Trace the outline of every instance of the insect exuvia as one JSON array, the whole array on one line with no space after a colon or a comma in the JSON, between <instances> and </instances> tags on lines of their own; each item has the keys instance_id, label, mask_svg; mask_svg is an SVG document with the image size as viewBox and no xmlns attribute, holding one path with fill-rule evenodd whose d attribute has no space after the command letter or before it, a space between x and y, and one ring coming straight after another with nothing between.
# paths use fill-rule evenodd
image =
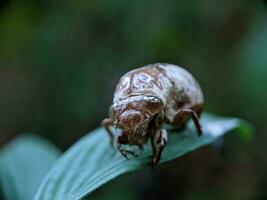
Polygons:
<instances>
[{"instance_id":1,"label":"insect exuvia","mask_svg":"<svg viewBox=\"0 0 267 200\"><path fill-rule=\"evenodd\" d=\"M116 145L121 154L127 158L127 154L137 155L133 152L122 147L125 145L136 145L142 149L144 144L150 140L152 145L153 154L152 167L158 164L163 150L167 142L167 132L163 127L164 124L169 124L176 127L180 127L190 118L192 118L199 136L202 134L201 126L199 122L199 117L203 109L204 101L202 91L198 83L190 73L184 69L175 65L169 64L158 63L149 65L130 71L123 76L117 85L114 95L113 103L110 107L109 114L109 118L102 120L102 125L113 140L114 136L109 127L112 126L122 130L116 137Z\"/></svg>"}]
</instances>

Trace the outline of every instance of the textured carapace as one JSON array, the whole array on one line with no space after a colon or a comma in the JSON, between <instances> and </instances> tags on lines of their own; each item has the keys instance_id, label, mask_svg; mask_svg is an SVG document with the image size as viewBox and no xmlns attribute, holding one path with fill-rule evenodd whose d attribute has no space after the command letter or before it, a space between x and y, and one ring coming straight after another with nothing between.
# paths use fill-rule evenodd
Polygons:
<instances>
[{"instance_id":1,"label":"textured carapace","mask_svg":"<svg viewBox=\"0 0 267 200\"><path fill-rule=\"evenodd\" d=\"M151 139L153 150L153 166L159 162L162 150L167 142L167 132L163 128L164 123L179 127L183 125L188 118L192 117L199 135L202 133L198 119L203 109L204 101L202 91L198 83L191 74L184 69L175 65L158 63L156 64L148 65L131 71L122 76L117 86L114 94L113 105L111 105L108 119L103 120L102 124L107 129L108 133L112 136L109 126L113 126L122 130L116 139L116 143L119 150L126 158L128 153L135 155L135 153L122 148L122 144L137 145L141 148L148 139Z\"/></svg>"}]
</instances>

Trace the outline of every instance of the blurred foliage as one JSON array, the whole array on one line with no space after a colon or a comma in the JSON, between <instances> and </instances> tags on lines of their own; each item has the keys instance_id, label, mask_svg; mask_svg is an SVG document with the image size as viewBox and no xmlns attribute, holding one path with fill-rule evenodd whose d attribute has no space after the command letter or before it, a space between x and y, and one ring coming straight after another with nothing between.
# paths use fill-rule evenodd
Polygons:
<instances>
[{"instance_id":1,"label":"blurred foliage","mask_svg":"<svg viewBox=\"0 0 267 200\"><path fill-rule=\"evenodd\" d=\"M49 143L45 140L33 135L27 134L17 138L5 147L0 151L0 176L1 190L2 188L1 195L7 200L29 200L33 199L36 192L44 177L48 171L59 157L61 153L58 149Z\"/></svg>"},{"instance_id":2,"label":"blurred foliage","mask_svg":"<svg viewBox=\"0 0 267 200\"><path fill-rule=\"evenodd\" d=\"M194 199L198 195L206 199L213 198L214 191L229 194L229 199L266 199L267 175L266 171L267 161L265 154L266 138L266 104L267 66L266 55L267 35L266 22L267 14L266 1L226 0L203 0L181 1L171 0L161 1L157 0L139 1L105 0L101 1L71 0L23 0L1 0L0 6L0 142L3 146L8 140L25 131L35 132L48 138L64 150L88 131L98 126L101 119L107 115L107 111L112 99L113 90L120 76L129 69L155 62L168 62L184 66L195 75L203 88L206 99L206 109L215 113L244 117L255 125L257 134L252 143L244 145L232 138L225 146L232 150L216 157L211 149L203 154L192 155L182 160L187 164L184 170L175 163L163 168L153 178L161 180L153 183L150 191L157 191L155 197L160 198L160 192L178 181L185 183L179 188L175 188L168 195L169 199ZM187 179L190 175L190 166L195 166L196 159L201 163L206 162L204 169L194 169L194 179ZM153 196L153 192L142 191L145 196ZM173 182L165 179L166 172ZM183 176L175 171L185 171ZM163 187L160 191L159 184ZM213 192L209 191L210 186Z\"/></svg>"}]
</instances>

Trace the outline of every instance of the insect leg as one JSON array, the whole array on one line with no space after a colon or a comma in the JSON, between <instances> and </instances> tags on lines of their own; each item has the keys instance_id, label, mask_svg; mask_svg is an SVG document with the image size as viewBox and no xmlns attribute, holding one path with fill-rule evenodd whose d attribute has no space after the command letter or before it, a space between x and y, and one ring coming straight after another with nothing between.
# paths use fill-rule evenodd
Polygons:
<instances>
[{"instance_id":1,"label":"insect leg","mask_svg":"<svg viewBox=\"0 0 267 200\"><path fill-rule=\"evenodd\" d=\"M199 136L201 136L203 132L202 133L202 129L199 121L198 115L193 110L189 109L182 109L178 111L175 118L175 121L182 123L189 117L191 116L191 118L192 118L197 131Z\"/></svg>"},{"instance_id":2,"label":"insect leg","mask_svg":"<svg viewBox=\"0 0 267 200\"><path fill-rule=\"evenodd\" d=\"M127 151L126 153L124 149L123 149L121 144L117 142L116 145L118 150L122 155L123 156L127 159L129 159L127 155Z\"/></svg>"},{"instance_id":3,"label":"insect leg","mask_svg":"<svg viewBox=\"0 0 267 200\"><path fill-rule=\"evenodd\" d=\"M167 131L164 129L160 129L156 131L154 136L153 136L151 141L152 141L153 156L152 169L159 163L161 156L163 150L167 143Z\"/></svg>"},{"instance_id":4,"label":"insect leg","mask_svg":"<svg viewBox=\"0 0 267 200\"><path fill-rule=\"evenodd\" d=\"M124 135L121 135L117 137L116 144L117 148L122 155L127 159L129 159L127 155L128 153L136 157L137 157L139 156L135 153L129 150L123 148L122 145L122 144L126 144L125 137L122 136Z\"/></svg>"},{"instance_id":5,"label":"insect leg","mask_svg":"<svg viewBox=\"0 0 267 200\"><path fill-rule=\"evenodd\" d=\"M110 118L106 118L104 119L103 119L101 124L103 128L107 131L106 132L109 136L111 145L113 145L114 137L113 133L111 132L113 131L111 131L109 126L112 126L113 124L112 120Z\"/></svg>"}]
</instances>

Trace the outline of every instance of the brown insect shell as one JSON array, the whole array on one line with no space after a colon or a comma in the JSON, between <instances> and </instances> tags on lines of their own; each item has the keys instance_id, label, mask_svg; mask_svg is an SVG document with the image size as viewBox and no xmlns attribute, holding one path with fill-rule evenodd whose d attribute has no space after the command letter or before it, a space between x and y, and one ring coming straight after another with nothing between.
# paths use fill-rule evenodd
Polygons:
<instances>
[{"instance_id":1,"label":"brown insect shell","mask_svg":"<svg viewBox=\"0 0 267 200\"><path fill-rule=\"evenodd\" d=\"M198 83L190 73L184 69L175 65L169 64L158 63L149 65L130 71L123 76L120 80L116 88L114 95L113 103L116 104L121 101L126 101L132 98L143 97L147 97L151 96L156 97L162 101L164 105L164 113L166 122L171 123L173 122L177 112L182 108L189 108L195 110L199 115L203 108L204 100L203 96L202 91Z\"/></svg>"}]
</instances>

